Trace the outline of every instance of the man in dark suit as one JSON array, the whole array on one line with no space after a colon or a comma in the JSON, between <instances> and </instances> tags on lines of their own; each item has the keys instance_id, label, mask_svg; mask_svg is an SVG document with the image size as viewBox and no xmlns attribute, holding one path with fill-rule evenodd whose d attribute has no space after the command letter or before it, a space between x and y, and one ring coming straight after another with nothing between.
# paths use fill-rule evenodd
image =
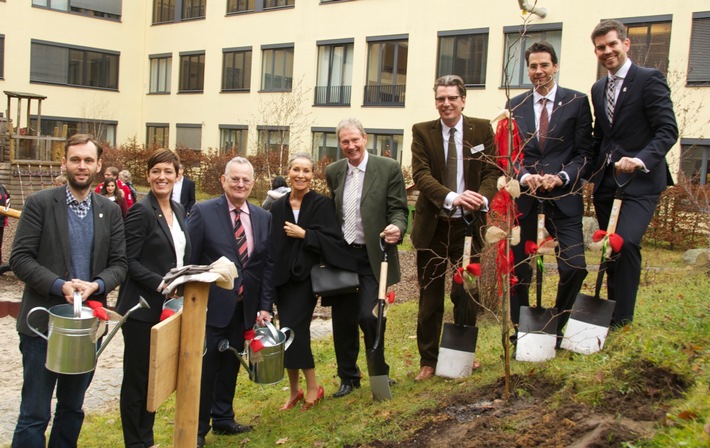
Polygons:
<instances>
[{"instance_id":1,"label":"man in dark suit","mask_svg":"<svg viewBox=\"0 0 710 448\"><path fill-rule=\"evenodd\" d=\"M529 77L534 89L512 98L509 105L523 143L522 160L515 167L523 192L517 202L521 232L521 243L513 247L518 282L513 289L511 296L511 317L514 324L519 324L520 306L529 306L528 290L532 275L531 265L524 261L527 256L524 251L525 241L536 241L538 201L542 201L547 232L558 241L557 261L560 275L555 306L559 313L557 333L561 335L570 310L587 274L585 261L582 226L583 204L581 179L588 168L592 154L592 120L590 107L586 94L557 86L555 79L558 68L558 58L551 44L542 40L530 46L525 54Z\"/></svg>"},{"instance_id":2,"label":"man in dark suit","mask_svg":"<svg viewBox=\"0 0 710 448\"><path fill-rule=\"evenodd\" d=\"M193 207L187 227L191 245L191 264L208 265L223 256L234 262L239 272L233 290L226 290L213 284L210 288L207 314L206 351L203 360L197 447L203 447L212 420L212 430L218 434L238 434L251 430L251 426L241 425L234 421L233 400L240 363L231 351L219 352L218 341L227 338L231 347L244 347L244 331L251 329L256 322L261 325L270 321L274 295L273 286L273 257L270 239L271 214L247 201L253 187L254 172L251 164L246 158L236 157L228 162L221 180L225 195L197 204Z\"/></svg>"},{"instance_id":3,"label":"man in dark suit","mask_svg":"<svg viewBox=\"0 0 710 448\"><path fill-rule=\"evenodd\" d=\"M600 228L607 228L616 187L615 173L621 183L635 173L635 177L625 191L616 233L624 239L623 247L608 267L608 298L616 301L612 326L620 326L632 322L641 269L641 240L652 218L660 196L667 186L673 184L665 156L678 139L678 131L669 88L663 75L656 69L640 67L626 56L631 46L624 24L610 19L596 26L591 36L595 53L601 65L608 70L608 75L597 81L592 88L592 100L594 108L594 161L591 179L594 183L594 204Z\"/></svg>"},{"instance_id":4,"label":"man in dark suit","mask_svg":"<svg viewBox=\"0 0 710 448\"><path fill-rule=\"evenodd\" d=\"M91 135L77 134L67 139L62 165L67 178L67 185L41 191L29 197L23 209L14 240L10 264L16 276L26 283L17 324L23 361L23 383L20 413L11 446L18 448L45 446L45 432L51 416L50 407L55 386L57 401L48 447L76 447L84 416L82 408L85 393L93 376L93 371L85 374L58 374L45 368L48 341L32 332L27 321L28 312L35 307L51 307L74 302L74 293L80 293L82 302L88 299L99 301L105 306L107 294L124 280L127 270L123 222L120 207L102 196L91 192L91 185L101 167L101 148ZM49 316L45 313L35 313L31 319L31 326L47 335Z\"/></svg>"},{"instance_id":5,"label":"man in dark suit","mask_svg":"<svg viewBox=\"0 0 710 448\"><path fill-rule=\"evenodd\" d=\"M191 179L184 177L184 167L181 162L179 166L178 178L174 185L173 189L172 200L181 204L185 211L185 217L189 217L191 208L195 203L195 184Z\"/></svg>"},{"instance_id":6,"label":"man in dark suit","mask_svg":"<svg viewBox=\"0 0 710 448\"><path fill-rule=\"evenodd\" d=\"M454 74L437 79L434 86L436 107L441 117L437 120L415 124L413 128L412 159L413 177L419 192L412 232L412 241L417 251L417 267L420 291L417 331L417 339L420 356L420 371L414 380L420 381L432 378L437 363L444 310L444 285L447 278L447 260L456 267L461 262L466 226L462 212L476 216L472 253L480 253L481 246L480 229L484 224L484 218L477 219L487 207L496 191L497 170L495 162L494 134L488 121L461 115L466 101L466 89L462 79ZM476 305L472 296L464 292L462 286L452 282L451 300L454 304L455 323L476 325Z\"/></svg>"},{"instance_id":7,"label":"man in dark suit","mask_svg":"<svg viewBox=\"0 0 710 448\"><path fill-rule=\"evenodd\" d=\"M363 332L366 350L373 347L376 335L377 320L373 315L373 310L377 302L380 266L383 259L379 235L384 234L385 243L389 245L387 286L400 282L400 272L397 247L406 231L408 218L407 202L403 176L399 164L393 159L367 154L367 135L361 123L356 118L341 120L335 131L345 158L331 164L326 169L326 180L335 203L338 220L342 223L345 240L349 244L352 257L357 261L360 286L359 293L326 300L325 304L332 304L333 336L341 386L334 396L341 397L360 387L361 372L357 365L359 346L358 323ZM378 363L384 363L384 348L376 354L383 357ZM380 342L384 346L384 333Z\"/></svg>"}]
</instances>

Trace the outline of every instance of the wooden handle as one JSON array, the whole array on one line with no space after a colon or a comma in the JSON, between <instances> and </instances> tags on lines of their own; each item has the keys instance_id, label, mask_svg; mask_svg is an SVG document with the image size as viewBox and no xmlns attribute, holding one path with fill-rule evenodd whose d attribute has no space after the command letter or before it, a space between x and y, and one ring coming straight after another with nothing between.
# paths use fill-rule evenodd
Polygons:
<instances>
[{"instance_id":1,"label":"wooden handle","mask_svg":"<svg viewBox=\"0 0 710 448\"><path fill-rule=\"evenodd\" d=\"M379 281L378 300L385 300L386 296L387 286L388 262L382 261L380 268L380 277Z\"/></svg>"},{"instance_id":2,"label":"wooden handle","mask_svg":"<svg viewBox=\"0 0 710 448\"><path fill-rule=\"evenodd\" d=\"M618 218L619 218L622 201L621 199L614 199L607 228L607 233L615 233L618 222Z\"/></svg>"},{"instance_id":3,"label":"wooden handle","mask_svg":"<svg viewBox=\"0 0 710 448\"><path fill-rule=\"evenodd\" d=\"M0 206L0 215L3 215L19 219L21 215L21 211L12 208L8 208L6 211L4 207Z\"/></svg>"},{"instance_id":4,"label":"wooden handle","mask_svg":"<svg viewBox=\"0 0 710 448\"><path fill-rule=\"evenodd\" d=\"M541 246L544 240L545 220L545 214L540 212L537 216L537 242L538 248Z\"/></svg>"},{"instance_id":5,"label":"wooden handle","mask_svg":"<svg viewBox=\"0 0 710 448\"><path fill-rule=\"evenodd\" d=\"M472 236L466 236L464 240L464 246L462 260L462 267L465 269L470 263L471 254Z\"/></svg>"}]
</instances>

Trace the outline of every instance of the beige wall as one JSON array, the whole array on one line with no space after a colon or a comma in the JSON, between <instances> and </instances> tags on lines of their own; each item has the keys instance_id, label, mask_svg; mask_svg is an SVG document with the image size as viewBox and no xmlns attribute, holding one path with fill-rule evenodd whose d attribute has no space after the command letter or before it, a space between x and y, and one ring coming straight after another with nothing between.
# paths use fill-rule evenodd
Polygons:
<instances>
[{"instance_id":1,"label":"beige wall","mask_svg":"<svg viewBox=\"0 0 710 448\"><path fill-rule=\"evenodd\" d=\"M316 0L296 0L296 8L274 11L226 16L226 0L207 0L207 19L151 26L152 1L123 1L123 15L120 23L33 8L28 0L0 3L0 34L5 34L5 79L0 81L0 89L32 92L49 96L43 105L43 114L81 118L98 107L103 119L118 120L118 144L134 136L144 142L146 122L170 122L170 145L175 145L175 123L200 123L202 127L202 146L216 148L219 144L219 124L250 125L250 147L256 142L256 124L266 124L258 112L259 101L268 101L278 93L259 93L261 71L261 44L295 43L294 83L301 79L309 94L301 109L308 117L301 135L292 135L292 141L301 141L297 149L310 149L310 127L335 127L340 119L349 116L359 117L367 128L402 129L404 133L403 166L410 163L411 126L415 122L437 118L431 87L435 76L437 51L437 31L489 28L486 88L469 90L465 114L490 118L505 105L505 92L500 88L503 59L503 27L522 24L523 17L515 0L476 1L450 0L436 2L437 10L431 10L432 2L417 0L359 0L321 4ZM549 13L545 20L533 15L528 19L530 24L563 23L559 83L566 87L588 92L596 77L596 63L589 35L598 20L612 16L619 18L672 14L669 78L674 89L677 114L693 100L697 104L704 102L710 92L708 88L684 88L693 12L710 11L710 0L683 1L645 0L583 2L566 0L539 0ZM29 51L31 38L121 51L119 93L29 83ZM406 107L362 107L366 72L367 36L409 34ZM317 54L316 40L354 38L354 61L351 107L313 107L313 88L316 82ZM253 51L250 93L220 93L223 48L251 46ZM203 94L177 94L179 77L179 52L204 50L206 54L205 90ZM148 95L149 54L173 53L171 95ZM704 109L694 114L693 126L682 126L683 137L701 138L706 134L710 111Z\"/></svg>"}]
</instances>

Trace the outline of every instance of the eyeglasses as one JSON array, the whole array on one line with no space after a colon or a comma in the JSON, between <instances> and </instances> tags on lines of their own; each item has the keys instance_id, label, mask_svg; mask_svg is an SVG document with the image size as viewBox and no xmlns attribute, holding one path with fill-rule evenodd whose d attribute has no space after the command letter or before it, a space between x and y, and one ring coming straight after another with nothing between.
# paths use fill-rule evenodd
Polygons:
<instances>
[{"instance_id":1,"label":"eyeglasses","mask_svg":"<svg viewBox=\"0 0 710 448\"><path fill-rule=\"evenodd\" d=\"M460 98L460 96L442 96L440 97L436 97L435 100L438 103L443 103L448 99L449 102L454 102Z\"/></svg>"},{"instance_id":2,"label":"eyeglasses","mask_svg":"<svg viewBox=\"0 0 710 448\"><path fill-rule=\"evenodd\" d=\"M239 177L235 176L226 176L226 180L227 179L233 184L240 184L240 183L246 186L250 185L253 181L252 179Z\"/></svg>"}]
</instances>

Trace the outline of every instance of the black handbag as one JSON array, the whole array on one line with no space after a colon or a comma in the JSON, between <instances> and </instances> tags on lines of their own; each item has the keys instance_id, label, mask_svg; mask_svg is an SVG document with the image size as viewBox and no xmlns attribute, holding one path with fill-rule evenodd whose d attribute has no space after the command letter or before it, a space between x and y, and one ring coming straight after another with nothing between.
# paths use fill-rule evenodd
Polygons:
<instances>
[{"instance_id":1,"label":"black handbag","mask_svg":"<svg viewBox=\"0 0 710 448\"><path fill-rule=\"evenodd\" d=\"M326 265L324 262L312 266L310 274L313 292L317 296L325 297L339 295L354 293L359 290L359 278L356 272L346 270Z\"/></svg>"}]
</instances>

